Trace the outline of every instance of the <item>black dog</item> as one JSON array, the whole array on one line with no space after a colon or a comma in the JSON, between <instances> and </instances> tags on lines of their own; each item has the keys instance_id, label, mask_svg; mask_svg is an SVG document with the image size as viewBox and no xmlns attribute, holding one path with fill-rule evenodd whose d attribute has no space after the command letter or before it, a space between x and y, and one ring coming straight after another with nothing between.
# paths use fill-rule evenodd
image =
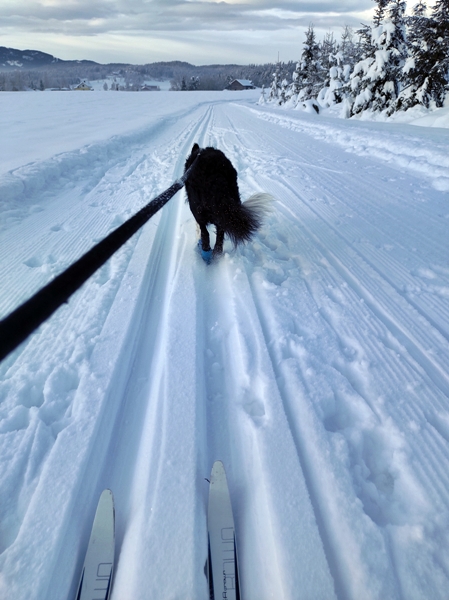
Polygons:
<instances>
[{"instance_id":1,"label":"black dog","mask_svg":"<svg viewBox=\"0 0 449 600\"><path fill-rule=\"evenodd\" d=\"M185 162L185 171L196 161L191 173L185 184L190 209L201 230L201 239L200 246L205 260L211 257L212 253L207 225L212 223L216 228L216 242L213 252L214 256L223 252L223 245L225 233L235 245L248 241L260 226L265 213L269 211L272 198L269 194L261 193L255 194L242 204L237 183L237 173L232 164L222 151L209 146L201 150L195 142L190 155Z\"/></svg>"}]
</instances>

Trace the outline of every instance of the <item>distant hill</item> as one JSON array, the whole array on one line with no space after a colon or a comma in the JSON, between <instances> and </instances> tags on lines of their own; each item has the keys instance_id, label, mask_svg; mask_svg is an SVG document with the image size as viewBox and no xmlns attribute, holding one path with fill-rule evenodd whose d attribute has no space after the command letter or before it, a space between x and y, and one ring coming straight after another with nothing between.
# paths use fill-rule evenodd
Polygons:
<instances>
[{"instance_id":1,"label":"distant hill","mask_svg":"<svg viewBox=\"0 0 449 600\"><path fill-rule=\"evenodd\" d=\"M18 91L30 89L66 89L83 81L99 81L108 79L110 83L120 79L120 90L139 90L145 81L170 81L172 90L222 90L234 79L251 80L255 87L270 86L275 65L271 64L255 65L217 64L196 66L184 61L155 62L138 65L126 63L113 63L103 64L88 60L62 60L50 54L34 50L20 50L0 46L0 91ZM290 62L283 65L285 76L294 72L295 63Z\"/></svg>"},{"instance_id":2,"label":"distant hill","mask_svg":"<svg viewBox=\"0 0 449 600\"><path fill-rule=\"evenodd\" d=\"M0 71L20 70L41 69L64 66L77 65L93 66L99 64L92 61L85 60L77 61L64 61L46 53L34 50L20 50L11 48L0 47Z\"/></svg>"}]
</instances>

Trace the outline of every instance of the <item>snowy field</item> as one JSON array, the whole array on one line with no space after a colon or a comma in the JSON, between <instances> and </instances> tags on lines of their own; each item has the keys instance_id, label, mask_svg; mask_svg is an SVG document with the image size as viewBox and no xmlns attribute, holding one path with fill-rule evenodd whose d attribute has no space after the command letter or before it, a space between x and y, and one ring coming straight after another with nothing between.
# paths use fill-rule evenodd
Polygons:
<instances>
[{"instance_id":1,"label":"snowy field","mask_svg":"<svg viewBox=\"0 0 449 600\"><path fill-rule=\"evenodd\" d=\"M259 91L240 93L0 93L2 143L0 147L0 316L4 316L179 177L193 142L220 147L237 167L242 198L263 190L275 195L274 209L252 242L236 251L227 242L223 259L207 267L196 252L196 226L181 191L24 344L0 364L0 598L19 600L73 599L100 490L111 487L115 495L117 524L116 565L112 600L208 599L205 575L207 481L213 461L220 458L226 465L236 523L243 600L429 600L449 598L449 108L417 117L416 125L339 119L257 105Z\"/></svg>"}]
</instances>

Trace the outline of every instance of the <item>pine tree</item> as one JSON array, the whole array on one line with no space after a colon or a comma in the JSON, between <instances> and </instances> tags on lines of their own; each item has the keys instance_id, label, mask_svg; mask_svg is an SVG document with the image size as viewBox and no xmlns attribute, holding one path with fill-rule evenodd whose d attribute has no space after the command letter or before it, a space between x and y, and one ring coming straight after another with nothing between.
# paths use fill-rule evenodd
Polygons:
<instances>
[{"instance_id":1,"label":"pine tree","mask_svg":"<svg viewBox=\"0 0 449 600\"><path fill-rule=\"evenodd\" d=\"M275 71L272 75L273 78L268 99L269 102L274 102L279 103L281 95L281 82L283 78L282 75L282 71L281 62L277 62Z\"/></svg>"},{"instance_id":2,"label":"pine tree","mask_svg":"<svg viewBox=\"0 0 449 600\"><path fill-rule=\"evenodd\" d=\"M327 79L326 84L320 91L318 98L320 104L327 107L341 103L344 98L344 85L343 81L342 56L341 52L337 52L335 55L331 56L328 78Z\"/></svg>"},{"instance_id":3,"label":"pine tree","mask_svg":"<svg viewBox=\"0 0 449 600\"><path fill-rule=\"evenodd\" d=\"M357 56L358 60L355 62L359 62L366 59L374 56L376 48L373 42L372 35L372 27L369 25L363 25L361 29L357 30L357 33L359 37L359 41L357 49Z\"/></svg>"},{"instance_id":4,"label":"pine tree","mask_svg":"<svg viewBox=\"0 0 449 600\"><path fill-rule=\"evenodd\" d=\"M415 5L412 10L412 16L407 19L408 31L408 44L410 48L414 45L419 45L423 38L428 25L427 8L425 0L419 0L418 4Z\"/></svg>"},{"instance_id":5,"label":"pine tree","mask_svg":"<svg viewBox=\"0 0 449 600\"><path fill-rule=\"evenodd\" d=\"M449 0L437 0L433 8L430 22L424 40L427 45L428 59L429 66L427 90L432 100L434 100L437 107L442 107L446 94L449 89Z\"/></svg>"},{"instance_id":6,"label":"pine tree","mask_svg":"<svg viewBox=\"0 0 449 600\"><path fill-rule=\"evenodd\" d=\"M188 90L190 91L194 91L199 89L200 81L199 77L195 76L192 76L187 87Z\"/></svg>"},{"instance_id":7,"label":"pine tree","mask_svg":"<svg viewBox=\"0 0 449 600\"><path fill-rule=\"evenodd\" d=\"M409 20L409 57L404 66L403 73L404 89L397 101L397 108L405 110L419 103L428 108L433 100L437 107L442 107L446 94L449 89L449 0L437 0L434 6L430 17L426 17L426 7L424 0L420 1L413 9L413 15Z\"/></svg>"},{"instance_id":8,"label":"pine tree","mask_svg":"<svg viewBox=\"0 0 449 600\"><path fill-rule=\"evenodd\" d=\"M279 94L279 104L281 105L286 103L290 98L290 86L288 80L284 78L281 83Z\"/></svg>"},{"instance_id":9,"label":"pine tree","mask_svg":"<svg viewBox=\"0 0 449 600\"><path fill-rule=\"evenodd\" d=\"M296 104L298 100L298 96L302 88L302 77L301 64L299 61L296 65L296 68L292 75L292 82L290 85L290 97L295 104Z\"/></svg>"},{"instance_id":10,"label":"pine tree","mask_svg":"<svg viewBox=\"0 0 449 600\"><path fill-rule=\"evenodd\" d=\"M321 60L320 62L321 64L324 76L324 84L328 86L329 76L329 72L330 68L334 65L335 61L335 55L337 51L337 45L332 32L328 32L325 36L320 48Z\"/></svg>"},{"instance_id":11,"label":"pine tree","mask_svg":"<svg viewBox=\"0 0 449 600\"><path fill-rule=\"evenodd\" d=\"M387 17L376 26L371 29L371 42L374 49L373 54L367 43L367 56L356 64L351 75L351 88L355 98L352 108L352 114L357 114L365 110L370 109L377 111L387 110L387 114L391 114L395 110L397 98L400 91L400 84L402 77L402 71L406 56L405 27L404 15L405 11L405 0L393 0L388 7ZM375 22L385 13L385 0L378 0L378 9L376 13Z\"/></svg>"},{"instance_id":12,"label":"pine tree","mask_svg":"<svg viewBox=\"0 0 449 600\"><path fill-rule=\"evenodd\" d=\"M341 37L341 41L337 49L341 57L341 65L343 69L343 74L345 82L349 80L349 76L355 64L361 58L353 38L353 32L351 27L345 26Z\"/></svg>"},{"instance_id":13,"label":"pine tree","mask_svg":"<svg viewBox=\"0 0 449 600\"><path fill-rule=\"evenodd\" d=\"M373 23L374 27L378 27L382 22L384 20L385 14L385 10L389 2L389 0L373 0L376 2L377 6L374 16Z\"/></svg>"},{"instance_id":14,"label":"pine tree","mask_svg":"<svg viewBox=\"0 0 449 600\"><path fill-rule=\"evenodd\" d=\"M350 94L353 98L351 109L351 115L360 113L370 107L372 97L371 86L371 80L368 76L369 71L375 61L375 47L372 40L372 29L370 25L365 25L357 31L359 38L359 44L358 51L360 58L355 64L350 75L349 88Z\"/></svg>"},{"instance_id":15,"label":"pine tree","mask_svg":"<svg viewBox=\"0 0 449 600\"><path fill-rule=\"evenodd\" d=\"M312 24L310 24L306 35L306 40L303 45L304 47L300 60L300 71L299 76L301 88L300 94L301 100L306 100L316 98L320 89L322 80L322 67L320 61L320 48L316 41L314 29Z\"/></svg>"},{"instance_id":16,"label":"pine tree","mask_svg":"<svg viewBox=\"0 0 449 600\"><path fill-rule=\"evenodd\" d=\"M340 94L342 99L351 97L350 76L356 63L362 59L360 52L360 44L356 44L354 41L354 35L351 27L345 26L341 37L341 41L337 47L337 52L335 56L336 65L339 71L338 76L342 84Z\"/></svg>"},{"instance_id":17,"label":"pine tree","mask_svg":"<svg viewBox=\"0 0 449 600\"><path fill-rule=\"evenodd\" d=\"M429 20L426 15L427 11L427 7L424 0L420 0L418 4L414 7L412 16L408 18L408 57L404 65L402 79L403 85L403 89L397 101L397 109L401 109L406 110L414 105L421 104L428 106L430 101L430 96L427 90L427 84L430 67L428 61L427 42L425 42L429 25Z\"/></svg>"},{"instance_id":18,"label":"pine tree","mask_svg":"<svg viewBox=\"0 0 449 600\"><path fill-rule=\"evenodd\" d=\"M406 30L405 23L405 15L406 5L405 0L395 0L388 6L389 16L386 26L391 23L391 30L389 38L385 45L389 52L389 61L386 67L385 82L385 87L384 92L381 96L380 103L385 105L387 109L387 114L390 115L396 110L396 105L397 99L401 91L403 76L403 69L407 56ZM389 84L391 87L390 91L388 88Z\"/></svg>"}]
</instances>

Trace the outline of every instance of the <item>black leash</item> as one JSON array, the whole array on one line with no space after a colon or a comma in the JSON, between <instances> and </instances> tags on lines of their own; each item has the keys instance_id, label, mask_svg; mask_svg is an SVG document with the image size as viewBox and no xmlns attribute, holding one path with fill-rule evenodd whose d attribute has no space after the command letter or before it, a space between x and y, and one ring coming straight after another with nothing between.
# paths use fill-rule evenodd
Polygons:
<instances>
[{"instance_id":1,"label":"black leash","mask_svg":"<svg viewBox=\"0 0 449 600\"><path fill-rule=\"evenodd\" d=\"M183 187L193 169L199 154L184 175L132 217L116 229L69 267L0 322L0 361L16 348L63 304L68 302L69 297L124 244L157 212Z\"/></svg>"}]
</instances>

